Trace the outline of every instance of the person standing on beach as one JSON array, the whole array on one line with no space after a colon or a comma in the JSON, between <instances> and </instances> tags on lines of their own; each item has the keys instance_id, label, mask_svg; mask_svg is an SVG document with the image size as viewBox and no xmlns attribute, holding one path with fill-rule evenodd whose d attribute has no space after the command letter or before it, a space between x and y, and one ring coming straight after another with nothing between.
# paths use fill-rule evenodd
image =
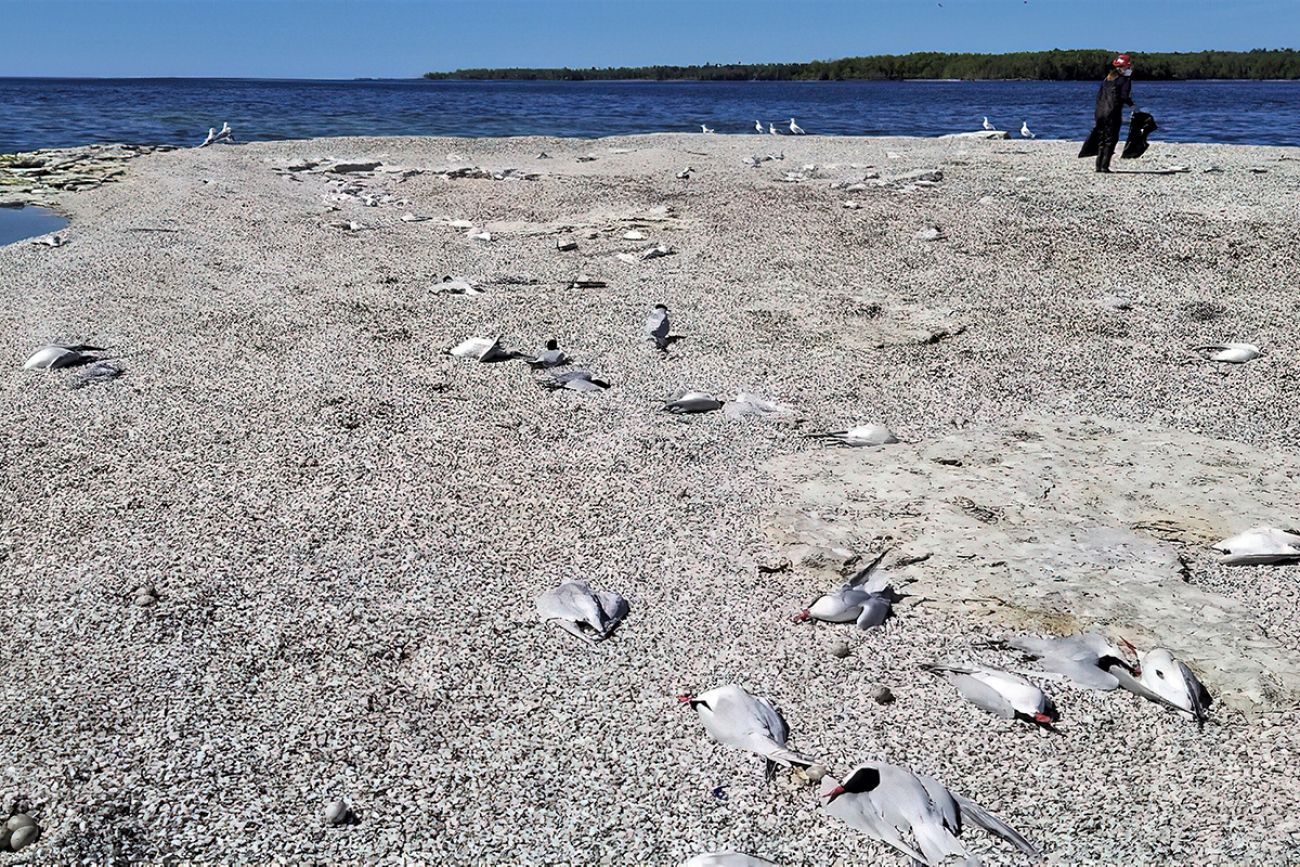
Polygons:
<instances>
[{"instance_id":1,"label":"person standing on beach","mask_svg":"<svg viewBox=\"0 0 1300 867\"><path fill-rule=\"evenodd\" d=\"M1122 113L1125 106L1133 107L1134 103L1131 97L1132 62L1129 54L1119 54L1112 62L1112 68L1101 84L1096 101L1094 134L1099 138L1095 167L1096 172L1109 173L1111 160L1117 145L1122 124Z\"/></svg>"}]
</instances>

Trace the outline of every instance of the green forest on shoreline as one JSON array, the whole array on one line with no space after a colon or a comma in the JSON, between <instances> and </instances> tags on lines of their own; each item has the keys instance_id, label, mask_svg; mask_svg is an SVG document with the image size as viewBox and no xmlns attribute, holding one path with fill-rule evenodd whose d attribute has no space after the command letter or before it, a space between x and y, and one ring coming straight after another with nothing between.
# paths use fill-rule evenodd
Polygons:
<instances>
[{"instance_id":1,"label":"green forest on shoreline","mask_svg":"<svg viewBox=\"0 0 1300 867\"><path fill-rule=\"evenodd\" d=\"M991 54L923 52L900 55L880 55L801 63L670 65L642 67L527 69L523 68L475 69L425 73L426 80L590 80L807 81L937 79L1093 80L1103 75L1115 53L1104 48ZM1147 80L1228 79L1300 79L1300 53L1293 49L1259 49L1245 52L1213 51L1178 53L1134 53L1135 78Z\"/></svg>"}]
</instances>

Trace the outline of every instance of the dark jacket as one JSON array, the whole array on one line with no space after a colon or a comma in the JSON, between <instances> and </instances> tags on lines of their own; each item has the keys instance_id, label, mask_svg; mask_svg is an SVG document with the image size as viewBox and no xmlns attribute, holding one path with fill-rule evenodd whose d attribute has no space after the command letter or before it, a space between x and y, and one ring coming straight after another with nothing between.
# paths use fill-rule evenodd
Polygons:
<instances>
[{"instance_id":1,"label":"dark jacket","mask_svg":"<svg viewBox=\"0 0 1300 867\"><path fill-rule=\"evenodd\" d=\"M1131 97L1131 78L1122 75L1112 79L1108 78L1102 82L1096 99L1095 118L1099 120L1106 119L1121 114L1124 106L1132 107L1134 103Z\"/></svg>"}]
</instances>

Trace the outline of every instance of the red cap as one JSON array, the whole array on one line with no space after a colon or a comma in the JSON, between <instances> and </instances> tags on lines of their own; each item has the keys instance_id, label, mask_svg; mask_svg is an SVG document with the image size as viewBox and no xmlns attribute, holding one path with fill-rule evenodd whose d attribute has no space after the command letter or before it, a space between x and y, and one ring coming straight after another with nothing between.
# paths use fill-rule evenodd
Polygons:
<instances>
[{"instance_id":1,"label":"red cap","mask_svg":"<svg viewBox=\"0 0 1300 867\"><path fill-rule=\"evenodd\" d=\"M1131 68L1132 64L1131 59L1129 54L1123 53L1125 54L1119 54L1113 61L1113 66L1120 69L1127 68Z\"/></svg>"}]
</instances>

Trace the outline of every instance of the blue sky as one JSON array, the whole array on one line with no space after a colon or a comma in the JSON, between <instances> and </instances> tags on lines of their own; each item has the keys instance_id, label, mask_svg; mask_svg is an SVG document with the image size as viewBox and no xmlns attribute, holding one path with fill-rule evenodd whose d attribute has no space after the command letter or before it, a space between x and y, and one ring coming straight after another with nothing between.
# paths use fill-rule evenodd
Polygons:
<instances>
[{"instance_id":1,"label":"blue sky","mask_svg":"<svg viewBox=\"0 0 1300 867\"><path fill-rule=\"evenodd\" d=\"M1137 51L1295 47L1300 38L1300 0L941 0L870 0L0 0L0 20L6 24L0 74L66 76L414 77L425 71L472 66L595 66L811 59L920 50L1003 51L1082 47Z\"/></svg>"}]
</instances>

